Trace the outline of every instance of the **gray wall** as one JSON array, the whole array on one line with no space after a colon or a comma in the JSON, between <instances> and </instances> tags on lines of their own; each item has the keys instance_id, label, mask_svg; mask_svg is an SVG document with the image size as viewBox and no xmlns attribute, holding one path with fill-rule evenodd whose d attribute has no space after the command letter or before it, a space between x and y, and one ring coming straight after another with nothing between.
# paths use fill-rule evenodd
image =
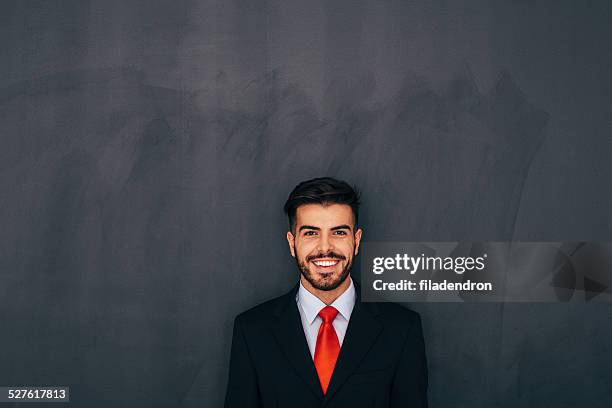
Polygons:
<instances>
[{"instance_id":1,"label":"gray wall","mask_svg":"<svg viewBox=\"0 0 612 408\"><path fill-rule=\"evenodd\" d=\"M0 17L0 334L0 385L71 385L73 406L152 406L219 407L224 393L232 320L237 312L288 290L298 277L284 242L285 222L281 210L285 197L298 180L321 175L338 176L361 186L364 194L363 223L366 240L610 240L612 197L610 2L550 1L312 1L133 1L2 1ZM423 317L431 372L431 407L612 407L612 343L611 304L414 304Z\"/></svg>"}]
</instances>

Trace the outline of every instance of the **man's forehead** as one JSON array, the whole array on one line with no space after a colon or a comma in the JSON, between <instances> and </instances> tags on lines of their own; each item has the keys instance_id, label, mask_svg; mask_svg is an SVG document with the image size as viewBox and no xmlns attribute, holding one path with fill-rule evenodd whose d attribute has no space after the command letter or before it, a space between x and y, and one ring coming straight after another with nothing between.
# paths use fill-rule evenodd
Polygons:
<instances>
[{"instance_id":1,"label":"man's forehead","mask_svg":"<svg viewBox=\"0 0 612 408\"><path fill-rule=\"evenodd\" d=\"M299 206L296 211L296 222L297 226L301 225L326 226L334 226L342 224L353 225L353 215L351 207L346 204L334 204L307 204Z\"/></svg>"}]
</instances>

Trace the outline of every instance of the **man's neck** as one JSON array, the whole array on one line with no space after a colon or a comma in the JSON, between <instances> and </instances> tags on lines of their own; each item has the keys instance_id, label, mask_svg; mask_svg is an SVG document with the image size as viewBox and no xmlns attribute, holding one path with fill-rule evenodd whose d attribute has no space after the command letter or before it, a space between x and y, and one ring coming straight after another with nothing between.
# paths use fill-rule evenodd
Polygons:
<instances>
[{"instance_id":1,"label":"man's neck","mask_svg":"<svg viewBox=\"0 0 612 408\"><path fill-rule=\"evenodd\" d=\"M321 290L314 288L302 275L300 278L301 283L307 291L311 293L327 305L330 305L339 297L350 287L351 281L350 274L337 288L329 291Z\"/></svg>"}]
</instances>

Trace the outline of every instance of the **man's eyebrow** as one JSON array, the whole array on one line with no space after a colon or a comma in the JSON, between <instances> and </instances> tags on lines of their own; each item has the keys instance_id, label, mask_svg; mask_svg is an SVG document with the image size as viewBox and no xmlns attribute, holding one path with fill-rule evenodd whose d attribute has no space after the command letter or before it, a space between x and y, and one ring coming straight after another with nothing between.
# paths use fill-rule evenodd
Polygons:
<instances>
[{"instance_id":1,"label":"man's eyebrow","mask_svg":"<svg viewBox=\"0 0 612 408\"><path fill-rule=\"evenodd\" d=\"M314 230L320 230L320 228L319 227L307 225L304 225L299 228L299 231L301 231L305 229Z\"/></svg>"},{"instance_id":2,"label":"man's eyebrow","mask_svg":"<svg viewBox=\"0 0 612 408\"><path fill-rule=\"evenodd\" d=\"M348 225L344 224L342 225L341 225L330 228L330 230L334 231L338 230L342 230L346 229L351 230L351 227ZM321 230L321 228L315 226L305 225L304 225L299 228L299 231L306 230L304 229L313 230Z\"/></svg>"}]
</instances>

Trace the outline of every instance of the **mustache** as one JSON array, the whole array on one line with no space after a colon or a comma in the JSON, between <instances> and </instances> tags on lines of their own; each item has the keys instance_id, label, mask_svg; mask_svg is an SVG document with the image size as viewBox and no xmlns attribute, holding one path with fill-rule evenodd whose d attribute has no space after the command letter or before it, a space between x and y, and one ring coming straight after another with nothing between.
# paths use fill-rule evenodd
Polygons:
<instances>
[{"instance_id":1,"label":"mustache","mask_svg":"<svg viewBox=\"0 0 612 408\"><path fill-rule=\"evenodd\" d=\"M321 253L313 255L310 255L306 257L306 261L309 262L318 259L327 258L331 258L340 260L344 260L347 258L346 257L340 254L339 254L332 251L325 253Z\"/></svg>"}]
</instances>

